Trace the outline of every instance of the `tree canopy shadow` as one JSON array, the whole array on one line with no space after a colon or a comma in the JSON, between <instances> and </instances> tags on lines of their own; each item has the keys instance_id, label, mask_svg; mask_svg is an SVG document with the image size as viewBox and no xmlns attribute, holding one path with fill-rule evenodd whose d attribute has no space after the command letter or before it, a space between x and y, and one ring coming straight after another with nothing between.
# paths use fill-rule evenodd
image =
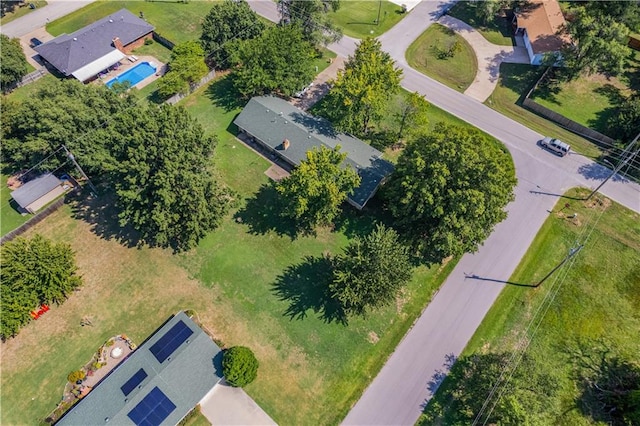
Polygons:
<instances>
[{"instance_id":1,"label":"tree canopy shadow","mask_svg":"<svg viewBox=\"0 0 640 426\"><path fill-rule=\"evenodd\" d=\"M310 310L326 323L336 322L348 326L348 319L339 302L332 297L329 290L329 285L332 279L332 263L331 258L327 256L318 257L306 256L300 264L290 266L278 277L272 286L272 292L282 301L289 302L289 306L282 315L294 320L301 320L306 318Z\"/></svg>"},{"instance_id":2,"label":"tree canopy shadow","mask_svg":"<svg viewBox=\"0 0 640 426\"><path fill-rule=\"evenodd\" d=\"M613 171L609 169L596 163L591 163L582 165L578 168L578 172L582 175L587 179L600 181L606 179ZM617 172L611 179L617 182L628 182L628 180L619 174Z\"/></svg>"},{"instance_id":3,"label":"tree canopy shadow","mask_svg":"<svg viewBox=\"0 0 640 426\"><path fill-rule=\"evenodd\" d=\"M275 188L275 183L271 182L262 186L252 197L247 199L245 205L236 213L234 217L236 221L244 223L249 227L249 233L256 235L263 235L272 231L281 236L289 236L292 240L297 237L299 230L294 222L282 217L283 205L279 195Z\"/></svg>"},{"instance_id":4,"label":"tree canopy shadow","mask_svg":"<svg viewBox=\"0 0 640 426\"><path fill-rule=\"evenodd\" d=\"M215 106L223 109L227 112L243 107L246 103L246 100L242 98L233 85L233 81L232 76L228 75L220 78L209 86L206 91L207 97L212 101Z\"/></svg>"},{"instance_id":5,"label":"tree canopy shadow","mask_svg":"<svg viewBox=\"0 0 640 426\"><path fill-rule=\"evenodd\" d=\"M640 424L640 400L637 395L640 390L640 365L636 362L620 357L615 350L605 343L581 342L573 353L573 358L576 369L576 380L579 393L576 399L577 408L586 416L597 422L601 422L612 425L623 425Z\"/></svg>"},{"instance_id":6,"label":"tree canopy shadow","mask_svg":"<svg viewBox=\"0 0 640 426\"><path fill-rule=\"evenodd\" d=\"M138 232L130 226L121 226L118 219L118 209L115 204L116 197L114 193L106 193L97 197L89 195L88 190L85 189L81 191L75 192L67 198L69 204L72 212L73 218L82 220L89 224L91 232L108 241L114 240L126 247L141 247L143 243Z\"/></svg>"}]
</instances>

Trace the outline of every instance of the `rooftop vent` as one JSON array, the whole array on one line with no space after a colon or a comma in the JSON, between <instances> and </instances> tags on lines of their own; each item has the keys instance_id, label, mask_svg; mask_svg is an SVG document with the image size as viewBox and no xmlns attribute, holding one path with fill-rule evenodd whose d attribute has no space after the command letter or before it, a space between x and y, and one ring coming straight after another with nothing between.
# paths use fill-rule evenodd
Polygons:
<instances>
[{"instance_id":1,"label":"rooftop vent","mask_svg":"<svg viewBox=\"0 0 640 426\"><path fill-rule=\"evenodd\" d=\"M73 41L77 41L77 38L75 37L74 36Z\"/></svg>"},{"instance_id":2,"label":"rooftop vent","mask_svg":"<svg viewBox=\"0 0 640 426\"><path fill-rule=\"evenodd\" d=\"M111 19L108 20L110 21L108 22L113 23L113 20Z\"/></svg>"}]
</instances>

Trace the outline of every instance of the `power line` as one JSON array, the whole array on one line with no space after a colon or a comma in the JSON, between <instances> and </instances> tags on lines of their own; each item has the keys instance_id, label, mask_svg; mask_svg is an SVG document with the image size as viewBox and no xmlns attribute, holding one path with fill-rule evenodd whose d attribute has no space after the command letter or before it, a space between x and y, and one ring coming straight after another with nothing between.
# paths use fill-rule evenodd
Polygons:
<instances>
[{"instance_id":1,"label":"power line","mask_svg":"<svg viewBox=\"0 0 640 426\"><path fill-rule=\"evenodd\" d=\"M517 347L522 348L521 350L516 350L502 370L500 375L485 400L480 410L474 420L473 425L477 425L481 420L485 413L487 413L482 425L484 425L488 422L493 411L505 392L512 377L521 362L527 350L534 338L546 314L554 302L557 295L565 283L570 272L575 264L577 257L572 256L569 264L563 272L562 276L558 276L541 302L524 332ZM592 226L591 224L595 215L591 216L578 236L572 249L575 255L581 248L586 246L586 245L607 208L603 208ZM491 401L494 401L490 408L488 408ZM584 241L580 242L584 237Z\"/></svg>"}]
</instances>

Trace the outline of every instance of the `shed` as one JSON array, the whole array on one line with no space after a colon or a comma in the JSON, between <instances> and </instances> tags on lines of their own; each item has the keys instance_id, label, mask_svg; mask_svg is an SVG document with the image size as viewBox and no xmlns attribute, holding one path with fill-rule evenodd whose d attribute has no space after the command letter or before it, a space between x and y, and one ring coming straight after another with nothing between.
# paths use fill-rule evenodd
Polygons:
<instances>
[{"instance_id":1,"label":"shed","mask_svg":"<svg viewBox=\"0 0 640 426\"><path fill-rule=\"evenodd\" d=\"M44 174L24 184L11 193L11 197L17 202L20 207L30 213L35 213L40 209L63 194L66 190L62 181L52 174Z\"/></svg>"}]
</instances>

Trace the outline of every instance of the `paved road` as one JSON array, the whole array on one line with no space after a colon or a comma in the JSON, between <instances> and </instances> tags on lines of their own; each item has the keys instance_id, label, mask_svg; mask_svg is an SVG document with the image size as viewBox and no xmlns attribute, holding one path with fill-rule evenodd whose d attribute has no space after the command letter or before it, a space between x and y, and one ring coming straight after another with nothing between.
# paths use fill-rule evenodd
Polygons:
<instances>
[{"instance_id":1,"label":"paved road","mask_svg":"<svg viewBox=\"0 0 640 426\"><path fill-rule=\"evenodd\" d=\"M48 0L48 4L44 7L38 9L20 18L3 25L0 30L4 34L10 37L19 37L45 26L48 22L57 19L83 7L95 1L96 0Z\"/></svg>"},{"instance_id":2,"label":"paved road","mask_svg":"<svg viewBox=\"0 0 640 426\"><path fill-rule=\"evenodd\" d=\"M516 200L507 206L509 217L499 225L476 254L465 254L438 293L390 357L380 372L344 420L344 425L413 425L419 417L425 404L432 396L451 363L462 351L505 284L466 278L465 273L495 280L507 280L512 274L560 195L573 186L595 187L608 174L608 170L577 154L559 158L537 147L536 143L542 136L476 101L421 74L408 66L404 54L410 44L454 2L423 1L394 28L380 37L383 47L393 57L404 72L403 87L423 94L433 104L463 119L502 141L509 149L515 162L519 183L515 190ZM620 179L613 179L600 191L620 203L636 211L640 211L640 186ZM340 55L347 56L354 51L357 41L347 38L329 47ZM270 6L267 2L259 2L258 12L268 17L264 10Z\"/></svg>"}]
</instances>

